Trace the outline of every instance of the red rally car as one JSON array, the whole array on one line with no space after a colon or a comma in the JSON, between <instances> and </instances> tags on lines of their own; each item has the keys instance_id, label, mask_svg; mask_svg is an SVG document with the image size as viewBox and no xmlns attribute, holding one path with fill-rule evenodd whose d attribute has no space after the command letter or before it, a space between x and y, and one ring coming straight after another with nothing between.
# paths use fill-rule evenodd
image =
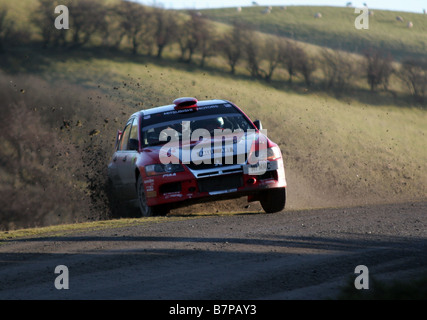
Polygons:
<instances>
[{"instance_id":1,"label":"red rally car","mask_svg":"<svg viewBox=\"0 0 427 320\"><path fill-rule=\"evenodd\" d=\"M248 196L248 201L259 201L267 213L279 212L284 209L286 200L286 181L282 155L278 146L268 138L259 120L252 122L244 112L231 102L223 100L214 100L198 101L194 98L178 98L173 104L140 111L135 113L130 117L122 131L118 131L115 152L108 166L108 177L114 198L122 202L131 201L137 203L143 216L160 215L167 214L171 208L197 202L203 202Z\"/></svg>"}]
</instances>

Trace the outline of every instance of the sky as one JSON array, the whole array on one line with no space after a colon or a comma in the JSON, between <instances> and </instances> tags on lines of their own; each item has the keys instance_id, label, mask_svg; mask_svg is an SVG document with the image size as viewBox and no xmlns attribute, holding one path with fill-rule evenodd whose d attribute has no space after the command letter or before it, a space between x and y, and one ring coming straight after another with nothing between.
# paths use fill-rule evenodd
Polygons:
<instances>
[{"instance_id":1,"label":"sky","mask_svg":"<svg viewBox=\"0 0 427 320\"><path fill-rule=\"evenodd\" d=\"M352 2L353 7L363 7L364 2L372 9L378 9L398 11L407 11L419 13L423 13L423 9L427 9L427 0L362 0L358 0L354 1L350 0L254 0L261 6L276 6L307 5L330 6L337 6L344 7L347 2ZM139 2L150 5L157 4L162 4L167 9L197 9L210 8L233 7L240 7L251 6L253 0L235 0L233 1L217 0L139 0Z\"/></svg>"}]
</instances>

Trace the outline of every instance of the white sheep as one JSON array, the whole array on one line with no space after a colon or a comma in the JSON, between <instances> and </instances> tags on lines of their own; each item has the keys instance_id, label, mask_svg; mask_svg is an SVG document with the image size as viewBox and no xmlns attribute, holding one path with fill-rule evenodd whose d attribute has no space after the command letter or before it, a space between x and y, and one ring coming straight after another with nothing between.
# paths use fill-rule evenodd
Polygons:
<instances>
[{"instance_id":1,"label":"white sheep","mask_svg":"<svg viewBox=\"0 0 427 320\"><path fill-rule=\"evenodd\" d=\"M413 26L413 24L410 20L407 24L407 25L408 28L412 28Z\"/></svg>"},{"instance_id":2,"label":"white sheep","mask_svg":"<svg viewBox=\"0 0 427 320\"><path fill-rule=\"evenodd\" d=\"M319 12L315 14L314 17L317 18L322 18L322 14Z\"/></svg>"},{"instance_id":3,"label":"white sheep","mask_svg":"<svg viewBox=\"0 0 427 320\"><path fill-rule=\"evenodd\" d=\"M236 8L237 12L241 12L242 10L242 8L240 7L238 7Z\"/></svg>"},{"instance_id":4,"label":"white sheep","mask_svg":"<svg viewBox=\"0 0 427 320\"><path fill-rule=\"evenodd\" d=\"M264 14L270 14L271 12L272 11L268 8L266 8L261 12Z\"/></svg>"}]
</instances>

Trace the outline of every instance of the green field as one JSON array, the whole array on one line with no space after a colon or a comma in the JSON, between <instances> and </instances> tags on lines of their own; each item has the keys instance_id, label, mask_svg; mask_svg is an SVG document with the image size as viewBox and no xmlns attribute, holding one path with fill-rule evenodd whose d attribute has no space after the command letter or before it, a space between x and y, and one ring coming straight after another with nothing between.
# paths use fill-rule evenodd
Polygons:
<instances>
[{"instance_id":1,"label":"green field","mask_svg":"<svg viewBox=\"0 0 427 320\"><path fill-rule=\"evenodd\" d=\"M252 27L265 33L282 36L312 44L359 53L372 47L380 49L391 53L396 60L407 57L425 57L427 49L427 14L376 10L372 10L374 14L369 17L369 30L357 30L354 25L355 18L359 15L354 13L354 8L303 6L289 6L284 10L279 7L273 7L270 14L263 14L264 7L244 7L240 13L234 8L201 10L203 14L214 20L226 23L231 23L236 20L241 21ZM401 22L396 20L397 15L403 17L405 21ZM411 29L406 26L410 20L414 24ZM321 18L314 18L316 13L321 13Z\"/></svg>"},{"instance_id":2,"label":"green field","mask_svg":"<svg viewBox=\"0 0 427 320\"><path fill-rule=\"evenodd\" d=\"M14 159L23 166L13 171L2 162L0 169L2 204L11 217L18 210L27 221L3 221L0 230L26 226L39 226L110 218L106 206L101 204L106 167L110 158L117 129L121 129L130 114L137 110L169 104L177 97L193 96L199 99L226 99L238 104L253 120L260 119L272 140L278 143L284 155L288 184L288 208L293 209L388 202L421 200L427 197L427 110L403 98L395 99L386 92L372 93L362 89L342 93L339 97L318 87L307 88L302 85L289 86L283 78L271 83L249 77L241 64L236 75L230 75L222 57L211 58L205 68L178 61L176 44L167 49L163 60L142 54L134 56L126 51L111 51L89 45L74 51L61 50L43 51L36 45L21 45L3 55L0 72L0 108L23 111L30 126L23 126L24 130L16 130L24 138L29 135L51 138L56 144L42 144L38 150L24 143L25 161L21 160L19 151L7 140L0 141L2 159ZM354 31L354 16L348 8L289 7L282 11L275 7L268 18L260 13L260 8L244 8L239 17L264 32L289 36L290 31L295 39L319 46L337 47L357 51L367 41L392 51L395 56L425 56L426 27L424 15L404 15L414 21L414 29L408 29L393 20L397 13L375 11L370 32ZM235 9L208 10L202 13L220 22L230 22L238 15ZM25 199L32 205L11 205L5 194L15 194L18 189L29 194ZM31 215L45 197L56 202L37 215ZM44 186L28 174L29 167L49 178ZM246 210L240 201L230 206L231 211L240 212ZM45 151L41 162L36 162L34 154ZM319 11L323 13L322 19L314 19L313 14ZM76 190L76 194L67 199L68 190ZM199 205L188 210L207 211ZM88 205L96 197L96 207Z\"/></svg>"}]
</instances>

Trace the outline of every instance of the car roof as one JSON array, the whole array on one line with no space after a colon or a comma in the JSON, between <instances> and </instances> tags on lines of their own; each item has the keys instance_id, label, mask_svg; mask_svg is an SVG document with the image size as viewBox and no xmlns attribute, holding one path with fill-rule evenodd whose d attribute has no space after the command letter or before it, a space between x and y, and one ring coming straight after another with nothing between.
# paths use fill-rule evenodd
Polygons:
<instances>
[{"instance_id":1,"label":"car roof","mask_svg":"<svg viewBox=\"0 0 427 320\"><path fill-rule=\"evenodd\" d=\"M138 115L138 114L147 115L170 111L174 110L175 106L175 104L169 104L171 105L166 105L152 108L148 109L141 110L135 113L131 116L131 118ZM219 99L214 99L212 100L205 100L199 101L197 102L197 106L204 106L209 105L220 104L229 102L230 101Z\"/></svg>"}]
</instances>

